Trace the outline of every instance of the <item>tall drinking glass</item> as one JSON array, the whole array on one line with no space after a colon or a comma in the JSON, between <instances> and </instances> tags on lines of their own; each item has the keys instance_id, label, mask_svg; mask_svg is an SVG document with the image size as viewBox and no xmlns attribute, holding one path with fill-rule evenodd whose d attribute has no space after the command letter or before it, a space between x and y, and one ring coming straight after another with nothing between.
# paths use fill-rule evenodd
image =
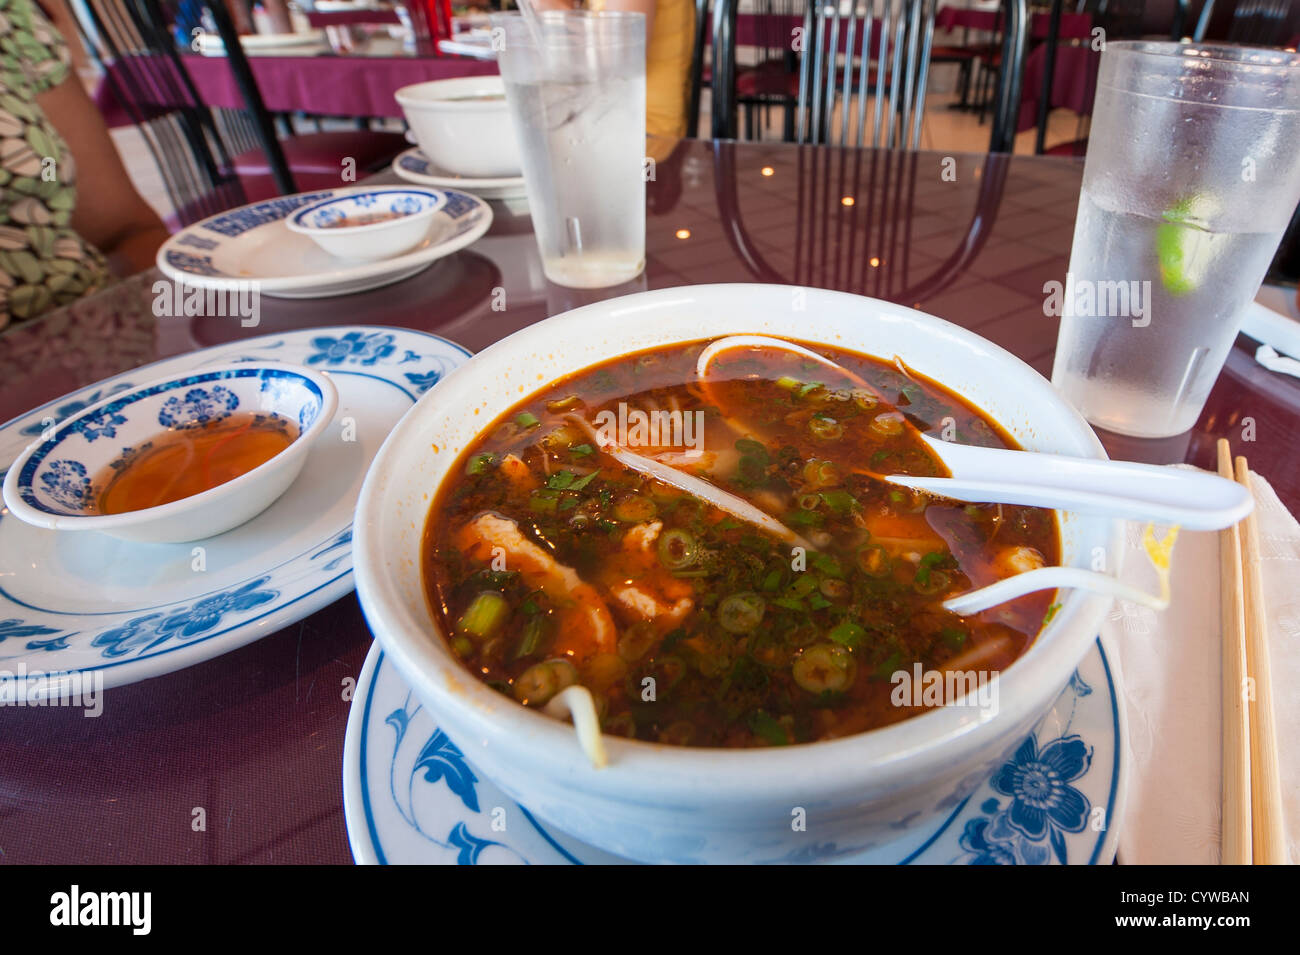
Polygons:
<instances>
[{"instance_id":1,"label":"tall drinking glass","mask_svg":"<svg viewBox=\"0 0 1300 955\"><path fill-rule=\"evenodd\" d=\"M1062 317L1052 381L1092 424L1136 437L1169 437L1193 427L1238 331L1243 309L1254 298L1300 197L1300 55L1259 48L1149 42L1108 43L1102 58L1069 272L1059 304Z\"/></svg>"},{"instance_id":2,"label":"tall drinking glass","mask_svg":"<svg viewBox=\"0 0 1300 955\"><path fill-rule=\"evenodd\" d=\"M640 13L544 12L533 22L518 14L492 14L491 21L507 98L520 148L526 189L545 276L551 281L567 287L598 288L627 282L643 271L645 260L645 17Z\"/></svg>"}]
</instances>

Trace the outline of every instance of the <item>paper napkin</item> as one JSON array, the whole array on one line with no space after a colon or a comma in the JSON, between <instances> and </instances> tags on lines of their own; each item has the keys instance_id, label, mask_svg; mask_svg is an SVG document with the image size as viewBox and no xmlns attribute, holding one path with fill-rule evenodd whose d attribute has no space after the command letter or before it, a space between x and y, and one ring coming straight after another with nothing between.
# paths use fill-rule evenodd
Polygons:
<instances>
[{"instance_id":1,"label":"paper napkin","mask_svg":"<svg viewBox=\"0 0 1300 955\"><path fill-rule=\"evenodd\" d=\"M1103 638L1119 657L1127 721L1128 767L1127 795L1118 856L1123 864L1207 864L1219 862L1221 722L1220 679L1219 534L1181 532L1173 555L1172 604L1163 614L1117 600L1103 629ZM1300 563L1300 527L1264 479L1253 474L1270 639L1273 696L1288 847L1291 861L1300 860L1300 722ZM1141 550L1142 524L1127 525L1124 580L1157 593L1157 576Z\"/></svg>"}]
</instances>

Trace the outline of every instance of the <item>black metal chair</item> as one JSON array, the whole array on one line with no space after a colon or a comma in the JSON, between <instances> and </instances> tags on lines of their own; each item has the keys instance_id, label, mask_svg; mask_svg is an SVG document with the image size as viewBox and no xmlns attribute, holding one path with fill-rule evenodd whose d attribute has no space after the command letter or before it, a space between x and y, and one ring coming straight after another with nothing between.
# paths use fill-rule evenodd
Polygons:
<instances>
[{"instance_id":1,"label":"black metal chair","mask_svg":"<svg viewBox=\"0 0 1300 955\"><path fill-rule=\"evenodd\" d=\"M203 3L216 25L224 47L227 59L262 152L269 167L269 172L280 194L292 194L298 190L276 131L274 120L266 107L228 10L221 0ZM154 5L160 28L165 29L167 24L154 0L143 0ZM243 175L250 175L247 166Z\"/></svg>"},{"instance_id":2,"label":"black metal chair","mask_svg":"<svg viewBox=\"0 0 1300 955\"><path fill-rule=\"evenodd\" d=\"M223 2L205 0L204 5L213 17L225 48L225 54L259 143L260 152L236 155L235 166L251 199L257 199L304 190L332 188L347 184L342 177L345 159L351 159L357 174L381 170L410 145L401 133L353 129L322 132L292 133L282 139L277 136L274 118L264 102L250 63Z\"/></svg>"},{"instance_id":3,"label":"black metal chair","mask_svg":"<svg viewBox=\"0 0 1300 955\"><path fill-rule=\"evenodd\" d=\"M1047 149L1046 138L1049 115L1054 105L1052 99L1058 53L1062 45L1060 37L1064 0L1050 0L1048 30L1040 54L1037 49L1031 55L1042 55L1044 60L1036 121L1035 154L1080 156L1085 155L1090 112L1080 113L1075 138ZM1144 34L1145 0L1088 0L1079 4L1075 11L1090 13L1094 27L1100 27L1108 40L1126 39ZM1091 40L1072 40L1065 44L1075 69L1085 70L1094 84L1100 52L1091 50ZM1179 4L1171 12L1170 36L1179 38L1186 15L1187 0L1179 0Z\"/></svg>"},{"instance_id":4,"label":"black metal chair","mask_svg":"<svg viewBox=\"0 0 1300 955\"><path fill-rule=\"evenodd\" d=\"M1291 38L1286 28L1291 16L1292 0L1236 0L1231 11L1226 32L1218 35L1229 42L1270 46L1277 46ZM1203 41L1216 32L1216 5L1214 0L1205 0L1193 36L1196 41Z\"/></svg>"},{"instance_id":5,"label":"black metal chair","mask_svg":"<svg viewBox=\"0 0 1300 955\"><path fill-rule=\"evenodd\" d=\"M807 0L756 0L746 14L750 35L745 45L756 52L753 63L735 65L735 95L737 107L743 111L746 139L761 139L774 105L783 111L783 138L788 142L794 140L794 123L799 81L799 57L794 48L792 24L802 24L809 4Z\"/></svg>"},{"instance_id":6,"label":"black metal chair","mask_svg":"<svg viewBox=\"0 0 1300 955\"><path fill-rule=\"evenodd\" d=\"M690 138L697 138L699 129L699 116L701 109L702 89L705 84L705 72L704 55L707 43L709 20L709 0L695 0L695 21L688 89L686 121L686 135Z\"/></svg>"},{"instance_id":7,"label":"black metal chair","mask_svg":"<svg viewBox=\"0 0 1300 955\"><path fill-rule=\"evenodd\" d=\"M823 1L809 5L805 12L796 111L796 142L912 149L919 147L937 0L905 0L896 13L892 0L860 0L847 14ZM1003 61L1007 67L999 71L989 150L1009 153L1013 148L1027 34L1027 0L1004 0ZM737 131L736 60L737 0L719 0L714 9L714 55L713 138L734 140Z\"/></svg>"},{"instance_id":8,"label":"black metal chair","mask_svg":"<svg viewBox=\"0 0 1300 955\"><path fill-rule=\"evenodd\" d=\"M148 15L144 5L156 0L90 0L81 7L72 6L87 51L103 71L109 91L139 130L155 162L173 210L168 227L179 228L247 201L231 156L210 110L203 104L180 60L170 37L156 29L157 20Z\"/></svg>"}]
</instances>

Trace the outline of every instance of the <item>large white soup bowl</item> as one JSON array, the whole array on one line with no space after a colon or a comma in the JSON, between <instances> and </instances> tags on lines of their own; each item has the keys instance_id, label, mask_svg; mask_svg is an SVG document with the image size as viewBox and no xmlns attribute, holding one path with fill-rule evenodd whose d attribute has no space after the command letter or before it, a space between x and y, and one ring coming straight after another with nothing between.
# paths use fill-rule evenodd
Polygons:
<instances>
[{"instance_id":1,"label":"large white soup bowl","mask_svg":"<svg viewBox=\"0 0 1300 955\"><path fill-rule=\"evenodd\" d=\"M1090 647L1111 600L1077 591L1059 596L1062 606L1028 651L996 679L998 705L992 712L962 705L936 709L894 725L835 741L749 750L688 748L606 737L609 765L597 770L579 747L572 726L527 709L475 679L450 652L428 605L421 573L421 539L432 503L465 448L504 411L557 378L633 351L737 333L771 334L902 360L911 368L940 382L997 420L1027 449L1086 457L1105 457L1096 435L1039 374L1012 355L967 330L902 306L843 293L762 285L713 285L653 291L587 306L537 323L491 346L436 385L399 423L372 464L358 503L354 542L357 588L368 622L389 657L447 734L488 778L546 822L605 850L647 862L812 860L876 846L934 828L1008 756L1050 706ZM1104 551L1110 569L1117 566L1121 526L1114 520L1061 514L1063 563L1087 567Z\"/></svg>"}]
</instances>

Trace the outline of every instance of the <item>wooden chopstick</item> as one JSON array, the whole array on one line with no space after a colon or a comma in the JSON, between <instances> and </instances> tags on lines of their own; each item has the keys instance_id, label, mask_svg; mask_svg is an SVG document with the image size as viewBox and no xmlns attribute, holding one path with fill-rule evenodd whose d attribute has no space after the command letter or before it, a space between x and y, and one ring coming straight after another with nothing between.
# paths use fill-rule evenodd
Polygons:
<instances>
[{"instance_id":1,"label":"wooden chopstick","mask_svg":"<svg viewBox=\"0 0 1300 955\"><path fill-rule=\"evenodd\" d=\"M1222 652L1222 763L1221 864L1249 865L1252 860L1252 838L1249 712L1246 703L1246 632L1242 559L1239 524L1220 532ZM1233 476L1230 446L1226 439L1220 439L1217 446L1219 475L1231 480Z\"/></svg>"},{"instance_id":2,"label":"wooden chopstick","mask_svg":"<svg viewBox=\"0 0 1300 955\"><path fill-rule=\"evenodd\" d=\"M1258 522L1253 511L1242 523L1241 544L1246 634L1246 664L1248 676L1253 679L1253 695L1249 697L1251 808L1253 858L1254 864L1285 864L1287 860L1275 723L1272 701L1271 671L1266 606L1264 599ZM1236 481L1253 493L1250 471L1245 456L1236 456Z\"/></svg>"}]
</instances>

